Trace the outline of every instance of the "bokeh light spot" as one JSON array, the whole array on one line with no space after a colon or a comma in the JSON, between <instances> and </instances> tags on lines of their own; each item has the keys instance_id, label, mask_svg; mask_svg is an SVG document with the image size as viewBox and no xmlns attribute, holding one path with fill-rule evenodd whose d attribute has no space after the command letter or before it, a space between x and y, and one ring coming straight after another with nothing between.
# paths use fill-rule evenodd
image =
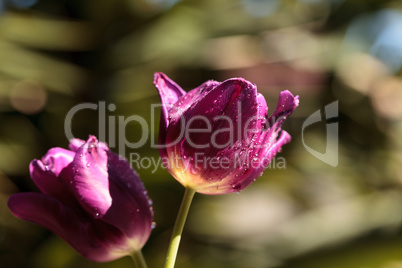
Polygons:
<instances>
[{"instance_id":1,"label":"bokeh light spot","mask_svg":"<svg viewBox=\"0 0 402 268\"><path fill-rule=\"evenodd\" d=\"M9 96L12 107L18 111L25 114L33 114L39 112L45 105L47 98L47 93L44 88L40 85L32 81L25 80L18 83L12 88Z\"/></svg>"}]
</instances>

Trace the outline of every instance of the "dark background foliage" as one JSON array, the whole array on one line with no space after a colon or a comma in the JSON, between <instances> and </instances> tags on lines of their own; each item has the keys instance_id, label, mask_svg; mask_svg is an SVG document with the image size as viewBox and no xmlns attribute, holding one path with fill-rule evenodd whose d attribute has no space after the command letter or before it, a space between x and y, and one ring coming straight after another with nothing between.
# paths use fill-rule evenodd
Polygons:
<instances>
[{"instance_id":1,"label":"dark background foliage","mask_svg":"<svg viewBox=\"0 0 402 268\"><path fill-rule=\"evenodd\" d=\"M9 194L22 191L38 191L29 178L28 165L33 158L39 158L51 147L67 147L68 141L65 132L66 115L71 108L83 102L114 104L116 109L106 111L107 120L139 115L146 119L151 128L148 137L157 137L159 110L151 110L151 105L160 103L152 83L154 71L163 71L188 90L209 79L222 80L238 76L251 80L265 96L272 112L280 91L287 89L300 96L300 106L283 127L293 136L292 143L285 146L277 161L253 184L241 193L221 196L196 195L185 230L177 267L291 268L398 268L402 267L402 158L400 137L402 133L402 3L396 0L206 0L202 1L152 0L63 0L0 0L0 266L20 268L95 267L132 267L129 258L103 264L93 263L82 258L63 241L43 228L13 217L6 206ZM150 267L162 267L173 224L184 189L163 169L144 168L133 163L143 180L154 203L156 227L143 251ZM90 133L99 136L99 110L86 109L76 114L71 125L73 136L85 139ZM338 100L339 117L302 128L306 117ZM115 133L134 143L141 138L142 130L136 122L130 122L122 129L112 125ZM325 154L326 144L330 144L329 153L339 152L337 167L328 165L308 152L306 146ZM125 155L129 160L132 153L158 160L158 155L149 138L147 144L138 149L126 148ZM337 123L339 127L339 149L326 139L326 123ZM110 143L114 137L106 132L105 139Z\"/></svg>"}]
</instances>

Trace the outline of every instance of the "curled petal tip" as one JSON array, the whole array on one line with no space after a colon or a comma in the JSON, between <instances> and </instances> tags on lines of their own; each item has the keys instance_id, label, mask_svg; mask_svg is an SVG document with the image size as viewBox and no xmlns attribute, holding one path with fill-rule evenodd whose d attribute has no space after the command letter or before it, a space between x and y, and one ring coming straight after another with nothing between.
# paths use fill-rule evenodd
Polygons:
<instances>
[{"instance_id":1,"label":"curled petal tip","mask_svg":"<svg viewBox=\"0 0 402 268\"><path fill-rule=\"evenodd\" d=\"M297 107L299 104L299 97L298 95L294 96L290 91L286 90L285 90L280 93L280 100L283 99L283 102L281 102L285 105Z\"/></svg>"}]
</instances>

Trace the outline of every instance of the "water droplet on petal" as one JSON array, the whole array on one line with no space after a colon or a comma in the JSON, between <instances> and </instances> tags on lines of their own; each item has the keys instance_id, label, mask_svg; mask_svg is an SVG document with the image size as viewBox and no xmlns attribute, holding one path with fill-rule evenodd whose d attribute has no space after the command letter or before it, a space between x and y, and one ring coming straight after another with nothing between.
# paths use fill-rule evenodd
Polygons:
<instances>
[{"instance_id":1,"label":"water droplet on petal","mask_svg":"<svg viewBox=\"0 0 402 268\"><path fill-rule=\"evenodd\" d=\"M153 230L155 228L157 224L155 223L157 222L152 222L151 227Z\"/></svg>"},{"instance_id":2,"label":"water droplet on petal","mask_svg":"<svg viewBox=\"0 0 402 268\"><path fill-rule=\"evenodd\" d=\"M86 167L90 167L91 166L91 162L88 162L86 165Z\"/></svg>"},{"instance_id":3,"label":"water droplet on petal","mask_svg":"<svg viewBox=\"0 0 402 268\"><path fill-rule=\"evenodd\" d=\"M98 212L97 211L94 215L95 218L99 218L100 217L100 213Z\"/></svg>"}]
</instances>

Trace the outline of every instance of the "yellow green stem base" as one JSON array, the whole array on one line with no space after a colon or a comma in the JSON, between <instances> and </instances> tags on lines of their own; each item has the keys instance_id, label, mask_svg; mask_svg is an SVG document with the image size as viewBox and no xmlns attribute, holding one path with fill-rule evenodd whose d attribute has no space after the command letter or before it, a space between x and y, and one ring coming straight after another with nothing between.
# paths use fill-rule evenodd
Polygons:
<instances>
[{"instance_id":1,"label":"yellow green stem base","mask_svg":"<svg viewBox=\"0 0 402 268\"><path fill-rule=\"evenodd\" d=\"M196 191L190 188L186 188L180 208L177 216L172 235L169 246L166 260L164 268L174 268L175 263L182 234L185 223L189 210L191 203Z\"/></svg>"},{"instance_id":2,"label":"yellow green stem base","mask_svg":"<svg viewBox=\"0 0 402 268\"><path fill-rule=\"evenodd\" d=\"M133 261L135 265L134 267L137 268L147 268L147 264L146 264L145 260L141 251L136 251L129 256L131 256Z\"/></svg>"}]
</instances>

